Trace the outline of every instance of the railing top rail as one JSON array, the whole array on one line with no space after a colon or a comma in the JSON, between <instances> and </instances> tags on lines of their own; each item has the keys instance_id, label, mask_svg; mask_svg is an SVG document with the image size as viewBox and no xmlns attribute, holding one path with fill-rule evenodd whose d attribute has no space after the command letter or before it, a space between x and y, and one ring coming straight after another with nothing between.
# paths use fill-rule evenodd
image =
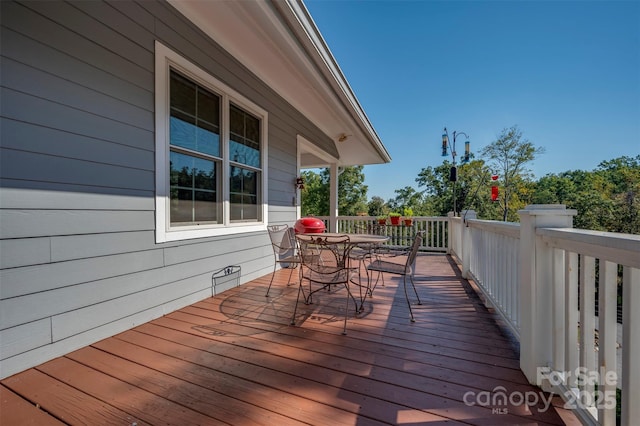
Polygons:
<instances>
[{"instance_id":1,"label":"railing top rail","mask_svg":"<svg viewBox=\"0 0 640 426\"><path fill-rule=\"evenodd\" d=\"M568 228L538 228L535 233L542 237L545 242L553 247L583 254L601 259L636 268L640 268L640 235L606 232Z\"/></svg>"},{"instance_id":2,"label":"railing top rail","mask_svg":"<svg viewBox=\"0 0 640 426\"><path fill-rule=\"evenodd\" d=\"M474 219L470 219L466 222L468 227L486 230L513 238L518 239L520 238L520 224L511 222L505 222L486 220Z\"/></svg>"},{"instance_id":3,"label":"railing top rail","mask_svg":"<svg viewBox=\"0 0 640 426\"><path fill-rule=\"evenodd\" d=\"M377 220L377 216L337 216L337 220L362 220L366 221L371 219L372 221ZM449 219L446 217L438 216L410 216L415 220L434 220L445 221ZM330 216L315 216L321 219L328 219Z\"/></svg>"}]
</instances>

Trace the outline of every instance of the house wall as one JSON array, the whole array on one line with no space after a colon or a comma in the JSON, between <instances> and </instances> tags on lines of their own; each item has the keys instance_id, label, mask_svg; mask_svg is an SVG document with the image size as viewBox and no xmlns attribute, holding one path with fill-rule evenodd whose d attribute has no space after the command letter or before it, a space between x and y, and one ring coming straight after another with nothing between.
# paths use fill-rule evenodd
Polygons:
<instances>
[{"instance_id":1,"label":"house wall","mask_svg":"<svg viewBox=\"0 0 640 426\"><path fill-rule=\"evenodd\" d=\"M159 40L269 112L268 145L269 223L292 223L295 219L296 135L325 144L331 141L297 111L164 1L1 2L1 28L0 285L0 377L5 377L212 295L212 273L229 264L242 266L242 283L270 272L274 262L266 231L159 244L155 243L154 132L154 40Z\"/></svg>"}]
</instances>

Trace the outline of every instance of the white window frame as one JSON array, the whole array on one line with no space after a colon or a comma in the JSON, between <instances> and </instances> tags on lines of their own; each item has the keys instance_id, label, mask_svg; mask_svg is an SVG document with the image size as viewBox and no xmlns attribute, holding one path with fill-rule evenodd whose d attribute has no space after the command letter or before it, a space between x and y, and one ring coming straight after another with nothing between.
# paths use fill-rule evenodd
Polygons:
<instances>
[{"instance_id":1,"label":"white window frame","mask_svg":"<svg viewBox=\"0 0 640 426\"><path fill-rule=\"evenodd\" d=\"M155 145L156 186L155 201L156 206L155 217L156 243L260 231L265 231L268 220L268 178L267 174L268 120L268 113L252 102L202 69L156 40L155 45L155 128L156 132ZM209 225L177 226L171 227L169 210L170 206L169 199L169 120L170 114L169 73L170 67L221 97L221 128L220 137L222 158L222 188L223 218L222 223ZM229 145L229 108L230 102L242 108L259 118L261 122L261 184L258 195L261 202L262 211L261 222L230 222Z\"/></svg>"}]
</instances>

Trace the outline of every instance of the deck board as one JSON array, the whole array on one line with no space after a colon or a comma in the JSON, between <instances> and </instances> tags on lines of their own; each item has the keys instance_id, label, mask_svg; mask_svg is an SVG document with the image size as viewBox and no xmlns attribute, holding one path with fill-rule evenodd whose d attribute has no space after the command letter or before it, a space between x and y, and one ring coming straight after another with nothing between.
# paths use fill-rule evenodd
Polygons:
<instances>
[{"instance_id":1,"label":"deck board","mask_svg":"<svg viewBox=\"0 0 640 426\"><path fill-rule=\"evenodd\" d=\"M490 393L499 387L509 393L542 392L529 384L518 366L518 356L512 341L498 327L495 316L483 304L447 255L419 255L416 280L422 305L412 305L417 322L411 324L401 280L386 275L384 287L380 283L360 314L349 313L347 335L342 335L346 291L318 292L312 305L299 305L295 326L290 325L298 286L286 286L289 270L277 271L269 297L264 297L270 275L255 280L3 380L0 423L5 424L34 424L29 420L39 417L54 424L194 424L271 425L310 424L319 425L436 424L509 425L513 424L560 425L574 422L572 415L555 404L547 410L520 404L485 406L468 404L468 394Z\"/></svg>"},{"instance_id":2,"label":"deck board","mask_svg":"<svg viewBox=\"0 0 640 426\"><path fill-rule=\"evenodd\" d=\"M16 425L51 426L60 426L65 424L49 414L44 412L12 391L5 387L0 385L0 424L5 425Z\"/></svg>"}]
</instances>

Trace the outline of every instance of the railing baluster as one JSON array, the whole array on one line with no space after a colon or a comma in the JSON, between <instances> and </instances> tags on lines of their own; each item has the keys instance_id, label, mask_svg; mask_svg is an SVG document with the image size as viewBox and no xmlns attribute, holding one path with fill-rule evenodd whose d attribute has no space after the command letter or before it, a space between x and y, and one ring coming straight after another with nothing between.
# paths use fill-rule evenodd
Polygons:
<instances>
[{"instance_id":1,"label":"railing baluster","mask_svg":"<svg viewBox=\"0 0 640 426\"><path fill-rule=\"evenodd\" d=\"M554 347L553 354L553 363L552 368L556 371L563 371L565 364L565 335L566 329L565 322L566 318L564 298L565 298L565 261L564 251L559 249L553 249L552 269L553 283L553 312L553 343Z\"/></svg>"},{"instance_id":2,"label":"railing baluster","mask_svg":"<svg viewBox=\"0 0 640 426\"><path fill-rule=\"evenodd\" d=\"M640 352L640 310L640 269L626 266L623 269L623 327L622 350L622 392L621 415L622 426L636 424L640 416L640 405L637 399L640 394Z\"/></svg>"},{"instance_id":3,"label":"railing baluster","mask_svg":"<svg viewBox=\"0 0 640 426\"><path fill-rule=\"evenodd\" d=\"M609 372L617 373L616 345L617 335L617 278L618 264L607 261L600 261L598 283L598 356L600 371L598 390L604 397L598 409L598 422L604 426L616 426L616 411L614 406L606 410L607 398L615 398L617 379L611 380Z\"/></svg>"},{"instance_id":4,"label":"railing baluster","mask_svg":"<svg viewBox=\"0 0 640 426\"><path fill-rule=\"evenodd\" d=\"M566 251L565 254L565 303L566 307L565 314L566 320L565 367L564 371L571 374L566 378L567 386L572 389L576 388L576 378L574 373L579 366L578 337L578 254Z\"/></svg>"},{"instance_id":5,"label":"railing baluster","mask_svg":"<svg viewBox=\"0 0 640 426\"><path fill-rule=\"evenodd\" d=\"M579 286L580 297L580 366L584 368L589 372L596 371L595 352L595 297L595 258L583 255L580 259L580 288ZM587 406L591 405L593 399L585 395L593 395L594 387L590 380L585 382L582 386L583 403Z\"/></svg>"}]
</instances>

